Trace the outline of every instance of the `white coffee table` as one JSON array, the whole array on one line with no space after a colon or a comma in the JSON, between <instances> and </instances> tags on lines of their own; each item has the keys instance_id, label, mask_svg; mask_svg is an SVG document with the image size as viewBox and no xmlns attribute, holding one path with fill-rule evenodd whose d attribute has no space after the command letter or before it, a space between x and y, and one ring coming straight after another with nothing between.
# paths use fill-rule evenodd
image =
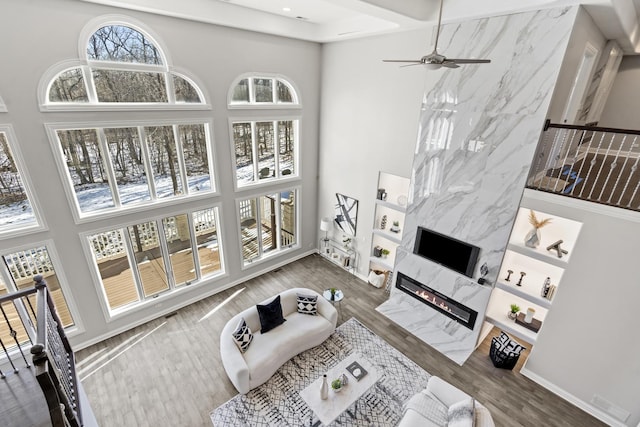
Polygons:
<instances>
[{"instance_id":1,"label":"white coffee table","mask_svg":"<svg viewBox=\"0 0 640 427\"><path fill-rule=\"evenodd\" d=\"M322 376L300 392L300 395L322 423L326 426L332 422L347 409L379 380L381 376L378 370L358 353L355 353L350 355L327 372L327 378L329 386L329 394L327 400L322 400L320 396L320 392L322 381ZM346 370L346 367L356 360L368 373L358 381ZM340 377L344 373L348 378L348 383L341 391L337 393L332 390L330 385L332 380Z\"/></svg>"}]
</instances>

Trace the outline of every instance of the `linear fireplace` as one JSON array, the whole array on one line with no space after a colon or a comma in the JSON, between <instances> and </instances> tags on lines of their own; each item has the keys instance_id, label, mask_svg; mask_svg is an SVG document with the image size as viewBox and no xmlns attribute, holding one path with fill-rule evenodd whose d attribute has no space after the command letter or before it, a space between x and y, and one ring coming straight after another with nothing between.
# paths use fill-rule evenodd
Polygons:
<instances>
[{"instance_id":1,"label":"linear fireplace","mask_svg":"<svg viewBox=\"0 0 640 427\"><path fill-rule=\"evenodd\" d=\"M399 272L397 274L396 287L432 308L451 318L469 329L473 330L478 313L474 310L447 296Z\"/></svg>"}]
</instances>

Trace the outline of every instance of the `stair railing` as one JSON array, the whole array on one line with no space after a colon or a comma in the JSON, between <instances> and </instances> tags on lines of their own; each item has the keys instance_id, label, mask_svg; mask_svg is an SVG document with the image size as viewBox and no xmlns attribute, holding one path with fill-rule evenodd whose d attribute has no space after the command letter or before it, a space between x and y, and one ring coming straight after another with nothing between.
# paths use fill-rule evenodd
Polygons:
<instances>
[{"instance_id":1,"label":"stair railing","mask_svg":"<svg viewBox=\"0 0 640 427\"><path fill-rule=\"evenodd\" d=\"M636 211L640 210L640 131L589 126L581 126L554 124L547 121L535 154L527 182L527 188L559 194L566 196Z\"/></svg>"},{"instance_id":2,"label":"stair railing","mask_svg":"<svg viewBox=\"0 0 640 427\"><path fill-rule=\"evenodd\" d=\"M78 427L82 426L77 377L75 366L75 357L56 311L54 303L42 275L34 276L36 290L37 312L37 336L36 343L31 348L36 377L44 393L49 410L53 427Z\"/></svg>"}]
</instances>

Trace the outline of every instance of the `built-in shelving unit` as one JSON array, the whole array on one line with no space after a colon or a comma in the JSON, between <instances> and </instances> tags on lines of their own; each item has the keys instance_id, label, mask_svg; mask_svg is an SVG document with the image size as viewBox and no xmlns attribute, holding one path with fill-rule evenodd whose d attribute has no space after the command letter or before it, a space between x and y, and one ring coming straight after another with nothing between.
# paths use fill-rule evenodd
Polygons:
<instances>
[{"instance_id":1,"label":"built-in shelving unit","mask_svg":"<svg viewBox=\"0 0 640 427\"><path fill-rule=\"evenodd\" d=\"M401 243L410 181L407 178L380 171L377 183L372 241L369 260L370 270L387 272L387 277L391 277L395 262L396 250ZM380 254L381 249L385 249L390 252L385 257ZM394 226L394 222L398 223L397 229Z\"/></svg>"},{"instance_id":2,"label":"built-in shelving unit","mask_svg":"<svg viewBox=\"0 0 640 427\"><path fill-rule=\"evenodd\" d=\"M538 333L517 323L508 317L511 304L517 304L523 313L530 307L535 310L534 318L542 322L542 329L546 315L553 305L553 300L557 295L565 268L569 266L569 261L579 235L582 223L543 212L534 211L537 219L551 218L551 222L539 230L541 235L539 247L532 248L525 245L524 236L533 228L529 222L530 208L520 207L501 267L487 310L486 320L507 332L531 344L535 343ZM561 248L569 252L559 257L557 251L546 249L551 245L562 239ZM548 277L554 290L543 297L543 286ZM526 274L521 277L521 271Z\"/></svg>"}]
</instances>

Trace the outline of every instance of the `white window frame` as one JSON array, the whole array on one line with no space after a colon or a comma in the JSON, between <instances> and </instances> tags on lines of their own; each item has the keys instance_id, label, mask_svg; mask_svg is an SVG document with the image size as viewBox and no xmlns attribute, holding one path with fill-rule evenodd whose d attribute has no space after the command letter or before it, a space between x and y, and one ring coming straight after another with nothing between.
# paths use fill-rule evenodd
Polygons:
<instances>
[{"instance_id":1,"label":"white window frame","mask_svg":"<svg viewBox=\"0 0 640 427\"><path fill-rule=\"evenodd\" d=\"M124 213L146 211L163 206L182 204L186 200L197 200L219 196L217 169L215 165L215 144L213 140L214 133L212 121L207 119L179 119L173 120L165 119L152 121L83 122L77 123L46 123L45 126L63 184L68 203L72 208L72 213L77 224L95 221L101 219L116 217ZM101 211L82 212L77 199L70 173L65 163L61 146L57 134L58 130L94 129L136 127L186 125L196 125L202 124L209 139L208 152L211 186L212 190L166 198L156 198L152 195L150 201L132 205L123 205ZM105 171L109 177L112 192L117 188L113 167L105 167ZM188 185L184 178L185 172L181 166L181 176L183 180L183 186L186 190ZM99 132L101 146L105 146L101 131ZM103 150L103 158L108 159L108 153ZM114 204L117 198L114 193Z\"/></svg>"},{"instance_id":2,"label":"white window frame","mask_svg":"<svg viewBox=\"0 0 640 427\"><path fill-rule=\"evenodd\" d=\"M300 161L300 142L301 116L287 116L277 117L273 116L251 117L237 117L230 117L228 122L229 126L229 134L231 161L233 173L234 190L238 192L262 187L276 183L282 184L294 181L298 181L302 175ZM293 121L294 127L295 144L294 161L294 172L290 175L261 180L257 178L259 170L257 159L257 151L255 146L252 147L253 157L254 181L250 183L240 184L238 180L236 165L235 144L233 137L233 124L240 122L252 122L252 142L255 142L254 128L253 124L257 122L274 122L276 121ZM278 150L277 141L274 143L274 153ZM279 163L276 158L276 169ZM277 139L277 128L275 135Z\"/></svg>"},{"instance_id":3,"label":"white window frame","mask_svg":"<svg viewBox=\"0 0 640 427\"><path fill-rule=\"evenodd\" d=\"M151 217L103 227L79 234L81 243L99 300L105 321L110 322L122 317L142 310L150 306L172 298L181 293L207 286L229 276L225 258L223 244L226 238L222 225L222 204L218 202L204 206L196 207L164 214L157 214ZM167 278L171 283L168 289L152 296L146 297L140 293L142 284L136 274L133 275L136 288L139 294L139 301L114 309L110 308L107 296L93 251L89 242L90 236L109 231L120 229L127 233L127 227L144 222L158 221L162 223L163 218L185 214L190 215L194 212L206 209L215 209L216 213L218 248L220 263L220 271L206 276L187 285L176 287L174 281L171 268L166 269ZM163 255L163 262L167 263L169 259L166 250L166 244L164 234L158 229L159 237L162 243L161 251ZM127 256L132 270L136 265L129 248L127 248ZM196 251L193 256L197 271L199 264L199 259ZM191 240L193 246L195 234L191 234ZM194 231L191 220L190 221L190 232Z\"/></svg>"},{"instance_id":4,"label":"white window frame","mask_svg":"<svg viewBox=\"0 0 640 427\"><path fill-rule=\"evenodd\" d=\"M78 58L59 62L48 69L43 75L38 86L38 100L41 111L138 111L161 110L211 110L208 94L205 93L203 84L184 70L172 66L172 61L162 40L142 22L128 16L111 14L98 17L88 22L82 30L78 39ZM165 86L167 93L168 103L98 103L91 70L95 69L105 69L161 73L165 75ZM141 33L154 44L160 55L163 63L159 65L121 62L90 60L87 55L87 47L90 37L100 28L109 25L116 25L130 27ZM49 102L48 97L50 87L60 73L71 68L81 68L89 102ZM176 103L173 82L174 74L190 82L200 97L202 103Z\"/></svg>"},{"instance_id":5,"label":"white window frame","mask_svg":"<svg viewBox=\"0 0 640 427\"><path fill-rule=\"evenodd\" d=\"M6 238L30 234L47 230L47 227L41 214L38 201L33 190L33 186L25 165L24 160L20 151L18 141L12 126L10 125L0 124L0 132L5 133L8 144L26 194L35 218L36 223L31 225L20 225L18 228L9 226L0 227L0 238Z\"/></svg>"},{"instance_id":6,"label":"white window frame","mask_svg":"<svg viewBox=\"0 0 640 427\"><path fill-rule=\"evenodd\" d=\"M236 210L236 216L237 234L239 241L239 258L241 262L241 269L245 270L264 263L272 259L286 254L301 248L300 238L301 222L300 210L301 186L285 186L279 188L244 197L235 198ZM278 200L276 214L276 222L278 225L278 232L276 236L278 243L278 248L266 254L262 253L257 257L250 260L245 260L243 256L242 231L240 212L240 202L249 199L258 199L263 196L266 196L274 193L278 193ZM296 243L282 248L280 242L281 222L280 195L283 191L291 191L295 192L295 199L294 203L295 209L295 223ZM256 223L259 236L260 224L259 219ZM257 214L259 218L259 211Z\"/></svg>"},{"instance_id":7,"label":"white window frame","mask_svg":"<svg viewBox=\"0 0 640 427\"><path fill-rule=\"evenodd\" d=\"M85 332L84 325L81 318L72 292L68 284L69 283L63 269L62 270L60 259L53 240L47 239L24 244L9 248L5 248L0 251L0 257L4 257L7 254L26 250L42 246L45 246L57 277L66 303L74 322L73 326L65 328L65 332L69 338ZM17 290L14 283L13 278L3 260L0 268L0 273L9 290L13 291Z\"/></svg>"},{"instance_id":8,"label":"white window frame","mask_svg":"<svg viewBox=\"0 0 640 427\"><path fill-rule=\"evenodd\" d=\"M230 87L227 96L227 103L228 109L255 109L259 110L264 109L302 109L302 104L300 92L291 79L284 75L280 74L256 72L244 73L235 78ZM241 80L249 79L249 91L251 100L253 88L253 79L258 78L272 79L274 85L273 89L275 94L276 86L276 81L279 80L288 86L291 92L294 102L290 103L270 102L262 102L258 103L254 102L242 103L232 100L234 90Z\"/></svg>"}]
</instances>

